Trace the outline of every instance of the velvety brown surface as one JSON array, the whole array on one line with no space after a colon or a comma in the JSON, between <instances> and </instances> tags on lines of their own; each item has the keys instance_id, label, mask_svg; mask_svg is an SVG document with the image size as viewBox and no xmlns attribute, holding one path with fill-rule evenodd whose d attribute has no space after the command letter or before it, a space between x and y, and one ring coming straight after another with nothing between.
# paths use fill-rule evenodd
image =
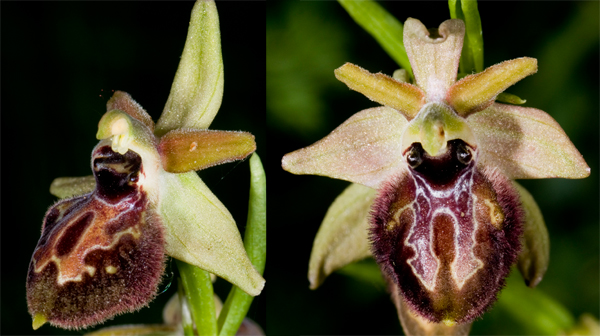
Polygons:
<instances>
[{"instance_id":1,"label":"velvety brown surface","mask_svg":"<svg viewBox=\"0 0 600 336\"><path fill-rule=\"evenodd\" d=\"M382 268L395 282L411 309L433 322L447 320L463 323L469 322L482 314L496 299L496 295L502 287L511 265L515 262L520 247L519 236L522 230L522 212L518 196L507 178L493 171L480 171L472 157L472 153L461 140L448 141L448 152L437 157L431 157L420 148L420 144L413 145L413 154L420 155L420 160L411 160L420 163L410 168L410 173L387 182L382 189L373 208L371 235L374 255Z\"/></svg>"},{"instance_id":2,"label":"velvety brown surface","mask_svg":"<svg viewBox=\"0 0 600 336\"><path fill-rule=\"evenodd\" d=\"M135 310L144 306L155 296L164 268L164 234L162 224L159 219L148 206L147 196L142 187L137 185L138 175L142 169L140 156L130 150L124 156L114 152L107 145L94 151L94 170L97 188L91 193L58 202L47 212L41 237L33 254L27 277L27 299L31 315L42 314L51 324L68 329L78 329L99 323L118 314Z\"/></svg>"}]
</instances>

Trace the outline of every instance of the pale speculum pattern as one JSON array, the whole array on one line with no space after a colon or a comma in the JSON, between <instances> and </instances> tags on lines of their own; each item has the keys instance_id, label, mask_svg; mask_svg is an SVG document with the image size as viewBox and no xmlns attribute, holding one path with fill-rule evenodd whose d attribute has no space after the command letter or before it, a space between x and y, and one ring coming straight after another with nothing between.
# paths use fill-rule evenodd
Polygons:
<instances>
[{"instance_id":1,"label":"pale speculum pattern","mask_svg":"<svg viewBox=\"0 0 600 336\"><path fill-rule=\"evenodd\" d=\"M455 182L441 188L430 184L424 175L416 173L412 175L416 188L416 199L411 209L415 214L414 221L422 224L412 225L405 243L415 251L414 257L407 259L413 271L428 290L434 290L437 276L440 272L440 268L450 265L450 273L458 288L482 266L482 262L473 255L473 250L475 243L474 233L477 228L477 222L474 218L473 213L472 185L473 180L473 161L462 170ZM443 225L445 232L437 233L454 237L447 240L452 242L452 249L454 253L451 260L440 260L440 257L446 257L449 253L439 253L439 258L435 252L434 227Z\"/></svg>"}]
</instances>

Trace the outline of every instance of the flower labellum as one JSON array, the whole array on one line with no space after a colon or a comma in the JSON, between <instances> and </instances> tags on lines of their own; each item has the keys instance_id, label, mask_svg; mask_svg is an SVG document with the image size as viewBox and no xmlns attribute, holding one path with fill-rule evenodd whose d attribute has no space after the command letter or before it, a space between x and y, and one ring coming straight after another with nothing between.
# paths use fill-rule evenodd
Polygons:
<instances>
[{"instance_id":1,"label":"flower labellum","mask_svg":"<svg viewBox=\"0 0 600 336\"><path fill-rule=\"evenodd\" d=\"M400 291L412 309L434 322L448 321L460 323L470 321L494 302L495 297L517 256L520 246L519 237L522 231L523 216L518 197L509 180L496 172L488 170L480 171L475 164L475 152L463 140L450 140L447 145L447 150L443 155L431 156L424 151L420 143L414 143L405 154L410 173L387 182L380 190L373 208L371 235L373 251L377 261L399 286Z\"/></svg>"},{"instance_id":2,"label":"flower labellum","mask_svg":"<svg viewBox=\"0 0 600 336\"><path fill-rule=\"evenodd\" d=\"M92 163L97 186L92 193L60 201L48 210L43 222L42 234L30 263L27 282L27 294L30 311L38 323L47 320L63 328L80 328L98 323L120 312L138 310L155 296L164 268L164 230L159 218L149 204L147 193L139 183L144 171L141 157L133 151L128 151L123 155L113 151L110 146L102 143L93 150Z\"/></svg>"}]
</instances>

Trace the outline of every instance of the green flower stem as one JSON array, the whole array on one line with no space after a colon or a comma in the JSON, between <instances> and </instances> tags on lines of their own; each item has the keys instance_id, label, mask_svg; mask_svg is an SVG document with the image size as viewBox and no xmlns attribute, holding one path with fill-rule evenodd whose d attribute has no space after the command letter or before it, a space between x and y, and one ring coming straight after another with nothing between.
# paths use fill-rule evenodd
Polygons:
<instances>
[{"instance_id":1,"label":"green flower stem","mask_svg":"<svg viewBox=\"0 0 600 336\"><path fill-rule=\"evenodd\" d=\"M244 240L244 244L249 257L252 263L259 273L262 275L265 267L266 257L266 184L265 173L260 159L255 152L250 159L251 180L250 189L250 195L248 217ZM221 311L218 321L219 335L235 335L248 311L253 298L235 286L233 286Z\"/></svg>"},{"instance_id":2,"label":"green flower stem","mask_svg":"<svg viewBox=\"0 0 600 336\"><path fill-rule=\"evenodd\" d=\"M481 22L477 6L477 1L473 0L448 0L451 18L464 20L466 28L464 42L460 62L460 73L467 74L480 72L484 70L483 53L483 40Z\"/></svg>"},{"instance_id":3,"label":"green flower stem","mask_svg":"<svg viewBox=\"0 0 600 336\"><path fill-rule=\"evenodd\" d=\"M191 314L194 321L199 335L217 335L217 329L215 305L213 297L213 288L210 273L204 270L181 261L177 260L177 264L181 277L186 297L190 306Z\"/></svg>"},{"instance_id":4,"label":"green flower stem","mask_svg":"<svg viewBox=\"0 0 600 336\"><path fill-rule=\"evenodd\" d=\"M181 310L182 320L182 324L184 331L185 336L194 336L193 321L192 321L188 310L183 308L187 304L183 303L187 301L184 293L183 286L181 278L178 278L178 294Z\"/></svg>"},{"instance_id":5,"label":"green flower stem","mask_svg":"<svg viewBox=\"0 0 600 336\"><path fill-rule=\"evenodd\" d=\"M375 38L383 48L403 69L407 70L411 78L414 78L409 60L403 44L403 25L376 2L369 0L362 1L348 0L338 0L339 2L356 22Z\"/></svg>"}]
</instances>

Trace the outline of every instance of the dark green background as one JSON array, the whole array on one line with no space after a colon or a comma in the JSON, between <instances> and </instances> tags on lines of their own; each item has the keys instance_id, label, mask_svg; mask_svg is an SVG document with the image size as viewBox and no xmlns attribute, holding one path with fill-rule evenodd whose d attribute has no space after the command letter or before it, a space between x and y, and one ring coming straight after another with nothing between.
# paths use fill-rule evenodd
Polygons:
<instances>
[{"instance_id":1,"label":"dark green background","mask_svg":"<svg viewBox=\"0 0 600 336\"><path fill-rule=\"evenodd\" d=\"M551 259L549 269L539 288L563 304L577 317L584 312L599 316L599 240L598 141L599 107L598 2L483 2L479 3L483 30L486 68L502 61L524 56L535 57L539 62L538 73L521 81L507 91L528 100L525 106L543 109L559 122L591 167L592 175L584 180L540 180L522 181L538 202L546 220L551 239ZM346 62L352 62L374 73L379 71L391 75L398 66L367 33L355 23L336 1L290 1L267 3L267 115L269 154L268 165L276 168L285 153L307 146L320 139L356 112L378 105L334 79L333 70ZM271 335L342 335L401 334L401 329L394 307L384 289L340 274L333 274L315 291L309 290L307 276L309 257L315 235L329 205L349 183L318 176L297 176L273 168L269 173L269 239L269 264L278 271L271 272L267 310L268 329ZM388 1L380 4L403 23L409 17L417 18L429 27L436 27L450 17L447 2L431 1L414 2ZM473 325L473 335L521 335L533 332L498 309L494 309Z\"/></svg>"},{"instance_id":2,"label":"dark green background","mask_svg":"<svg viewBox=\"0 0 600 336\"><path fill-rule=\"evenodd\" d=\"M113 90L125 90L157 120L166 102L184 45L193 2L76 2L30 3L2 2L2 169L2 271L1 334L66 334L70 332L45 325L37 331L32 330L25 298L25 282L29 261L40 234L41 223L45 212L56 200L48 191L51 182L55 177L91 175L90 154L97 141L95 137L98 122L106 110L105 105ZM264 35L265 3L228 3L217 4L220 18L225 81L223 104L210 129L249 131L256 136L259 156L266 158L265 123L265 42ZM206 183L229 209L243 231L246 220L249 185L249 167L247 161L214 167L200 173ZM138 313L123 315L104 325L132 323L162 323L162 307L176 290L176 284ZM250 315L264 327L266 294L255 299ZM230 286L220 279L215 285L223 300Z\"/></svg>"}]
</instances>

